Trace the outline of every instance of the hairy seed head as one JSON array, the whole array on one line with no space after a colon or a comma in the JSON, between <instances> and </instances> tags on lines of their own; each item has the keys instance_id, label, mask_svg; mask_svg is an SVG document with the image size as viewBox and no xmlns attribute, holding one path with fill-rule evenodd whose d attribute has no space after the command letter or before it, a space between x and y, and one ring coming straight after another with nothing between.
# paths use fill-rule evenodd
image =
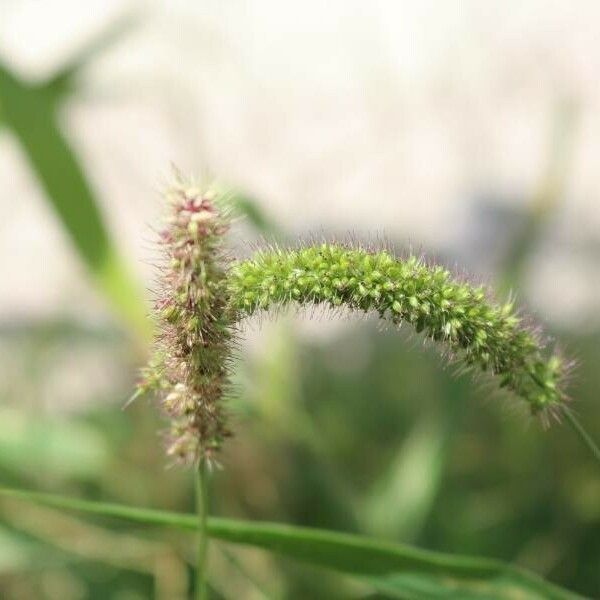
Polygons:
<instances>
[{"instance_id":1,"label":"hairy seed head","mask_svg":"<svg viewBox=\"0 0 600 600\"><path fill-rule=\"evenodd\" d=\"M532 413L541 415L545 422L550 415L558 416L560 407L566 399L562 387L566 366L560 356L548 352L536 335L522 325L511 303L497 304L489 300L489 295L483 287L455 280L446 268L428 265L414 256L401 261L385 251L376 252L324 243L320 245L296 250L277 250L257 253L252 259L232 265L227 278L230 301L238 312L238 318L251 315L260 310L267 310L277 304L296 303L300 305L323 304L332 307L342 306L364 312L373 311L395 324L408 321L428 338L444 344L467 366L477 366L497 378L499 386L507 388L527 402Z\"/></svg>"},{"instance_id":2,"label":"hairy seed head","mask_svg":"<svg viewBox=\"0 0 600 600\"><path fill-rule=\"evenodd\" d=\"M399 260L386 251L377 252L325 243L294 250L272 249L257 252L252 259L234 262L225 259L222 242L231 221L220 197L181 182L167 193L169 212L165 229L159 235L165 258L154 312L159 328L154 354L136 394L152 390L158 393L164 410L171 418L167 453L185 464L202 459L211 461L229 433L222 399L228 385L228 370L234 325L242 319L287 303L347 308L364 312L373 312L396 325L406 321L427 338L439 342L467 367L476 367L491 374L499 385L525 401L532 412L547 423L552 416L559 418L567 398L563 389L567 363L557 354L549 352L536 334L524 327L511 302L500 304L493 302L485 288L455 279L446 268L426 264L415 256Z\"/></svg>"},{"instance_id":3,"label":"hairy seed head","mask_svg":"<svg viewBox=\"0 0 600 600\"><path fill-rule=\"evenodd\" d=\"M221 400L228 383L226 364L230 351L231 334L225 317L226 301L225 279L227 262L223 254L222 241L229 228L229 218L214 193L180 182L167 192L168 212L165 229L160 233L160 243L165 254L154 312L159 327L154 356L139 386L139 391L156 390L160 396L163 409L172 419L168 440L167 453L178 461L190 463L202 458L210 460L229 433Z\"/></svg>"}]
</instances>

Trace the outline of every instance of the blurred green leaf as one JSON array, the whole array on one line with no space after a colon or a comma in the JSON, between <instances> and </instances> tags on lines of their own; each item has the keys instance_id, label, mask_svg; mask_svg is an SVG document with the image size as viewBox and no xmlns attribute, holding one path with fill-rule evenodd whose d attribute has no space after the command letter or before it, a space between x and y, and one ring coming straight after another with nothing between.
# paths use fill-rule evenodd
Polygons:
<instances>
[{"instance_id":1,"label":"blurred green leaf","mask_svg":"<svg viewBox=\"0 0 600 600\"><path fill-rule=\"evenodd\" d=\"M425 580L419 584L445 586L449 592L479 592L479 598L574 599L580 596L560 588L523 569L491 559L449 555L419 549L409 546L384 542L362 536L265 522L258 523L210 517L208 527L209 536L224 541L256 547L318 566L350 574L364 580L388 594L397 587L396 597L410 597L402 594L402 589L409 583L399 575L409 574L416 579L425 574ZM100 516L118 518L146 525L175 527L195 531L198 526L198 516L96 502L20 490L3 489L0 494L9 497L18 498L57 508L80 511Z\"/></svg>"},{"instance_id":2,"label":"blurred green leaf","mask_svg":"<svg viewBox=\"0 0 600 600\"><path fill-rule=\"evenodd\" d=\"M91 187L78 160L59 127L55 111L54 96L49 90L28 84L8 71L4 66L0 64L0 109L5 123L16 137L47 196L83 260L118 313L139 334L145 336L149 335L149 324L145 316L145 308L141 292L119 254L106 228Z\"/></svg>"},{"instance_id":3,"label":"blurred green leaf","mask_svg":"<svg viewBox=\"0 0 600 600\"><path fill-rule=\"evenodd\" d=\"M30 415L3 407L0 411L0 464L4 468L20 475L27 471L34 475L49 471L58 476L93 476L105 468L110 458L111 453L104 438L90 426L72 421L43 418L34 418Z\"/></svg>"},{"instance_id":4,"label":"blurred green leaf","mask_svg":"<svg viewBox=\"0 0 600 600\"><path fill-rule=\"evenodd\" d=\"M282 230L261 207L257 200L249 196L239 193L235 193L232 198L232 202L237 212L244 216L258 232L264 235L278 239L283 236Z\"/></svg>"},{"instance_id":5,"label":"blurred green leaf","mask_svg":"<svg viewBox=\"0 0 600 600\"><path fill-rule=\"evenodd\" d=\"M403 600L436 600L440 599L449 600L505 600L509 598L537 598L541 600L550 597L543 594L525 592L509 577L505 579L500 577L492 582L483 581L467 582L456 582L448 579L413 573L403 573L387 577L369 578L364 578L376 590L387 598L399 598Z\"/></svg>"},{"instance_id":6,"label":"blurred green leaf","mask_svg":"<svg viewBox=\"0 0 600 600\"><path fill-rule=\"evenodd\" d=\"M3 526L0 526L0 573L5 573L25 568L31 563L32 555L32 545L19 538Z\"/></svg>"},{"instance_id":7,"label":"blurred green leaf","mask_svg":"<svg viewBox=\"0 0 600 600\"><path fill-rule=\"evenodd\" d=\"M438 489L444 462L444 449L447 437L446 428L438 419L427 417L421 421L412 429L389 468L374 485L363 508L363 522L366 530L374 535L407 540L412 539L420 529L428 514Z\"/></svg>"},{"instance_id":8,"label":"blurred green leaf","mask_svg":"<svg viewBox=\"0 0 600 600\"><path fill-rule=\"evenodd\" d=\"M52 548L50 553L49 547L0 524L0 575L11 574L18 572L30 572L44 569L49 567L54 568L64 566L74 559L58 548Z\"/></svg>"}]
</instances>

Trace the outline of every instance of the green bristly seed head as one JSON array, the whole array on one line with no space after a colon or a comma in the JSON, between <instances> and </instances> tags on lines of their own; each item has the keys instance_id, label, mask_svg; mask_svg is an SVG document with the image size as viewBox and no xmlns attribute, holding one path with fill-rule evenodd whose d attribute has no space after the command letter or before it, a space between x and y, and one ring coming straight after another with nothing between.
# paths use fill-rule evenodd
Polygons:
<instances>
[{"instance_id":1,"label":"green bristly seed head","mask_svg":"<svg viewBox=\"0 0 600 600\"><path fill-rule=\"evenodd\" d=\"M156 316L161 328L154 357L138 390L158 390L165 410L173 419L168 454L189 463L202 458L210 459L228 435L222 398L228 384L227 364L230 356L233 330L241 319L282 304L313 305L376 313L396 326L405 321L429 339L439 342L466 366L489 372L499 384L526 402L532 412L548 423L550 415L558 417L566 400L562 385L567 365L558 355L549 353L536 335L522 324L511 303L495 304L483 287L457 280L444 267L429 265L414 256L399 260L386 251L376 252L329 243L292 250L278 249L258 252L252 259L237 262L224 259L222 248L229 219L218 197L180 184L168 194L171 211L161 242L167 252Z\"/></svg>"}]
</instances>

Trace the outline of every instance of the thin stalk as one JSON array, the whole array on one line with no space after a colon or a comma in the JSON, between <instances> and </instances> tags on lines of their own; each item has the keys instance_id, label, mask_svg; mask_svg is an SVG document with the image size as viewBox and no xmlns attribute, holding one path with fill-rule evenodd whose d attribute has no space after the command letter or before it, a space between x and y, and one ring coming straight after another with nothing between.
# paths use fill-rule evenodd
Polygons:
<instances>
[{"instance_id":1,"label":"thin stalk","mask_svg":"<svg viewBox=\"0 0 600 600\"><path fill-rule=\"evenodd\" d=\"M207 600L207 581L206 572L208 552L208 541L209 539L207 526L208 508L208 479L209 473L205 459L201 459L196 472L196 507L198 518L199 528L196 565L196 600Z\"/></svg>"},{"instance_id":2,"label":"thin stalk","mask_svg":"<svg viewBox=\"0 0 600 600\"><path fill-rule=\"evenodd\" d=\"M582 441L591 452L597 461L600 463L600 448L599 448L572 411L567 406L563 405L563 410L562 411L567 421L574 431L575 431Z\"/></svg>"}]
</instances>

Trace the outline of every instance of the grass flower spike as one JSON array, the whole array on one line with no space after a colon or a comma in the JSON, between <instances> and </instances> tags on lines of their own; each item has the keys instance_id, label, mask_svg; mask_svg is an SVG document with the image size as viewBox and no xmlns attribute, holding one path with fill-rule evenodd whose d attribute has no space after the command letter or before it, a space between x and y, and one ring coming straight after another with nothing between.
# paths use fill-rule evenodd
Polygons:
<instances>
[{"instance_id":1,"label":"grass flower spike","mask_svg":"<svg viewBox=\"0 0 600 600\"><path fill-rule=\"evenodd\" d=\"M228 278L231 301L242 315L251 315L258 309L268 310L272 305L293 302L300 304L325 304L332 307L342 306L358 311L378 313L379 317L397 324L408 322L430 339L443 343L450 352L467 366L479 368L496 376L501 387L506 387L527 402L532 413L541 415L546 421L549 415L557 416L565 398L563 387L565 363L558 355L551 355L533 332L522 326L520 318L515 315L512 303L496 304L489 300L489 295L483 287L455 280L446 268L428 265L414 256L403 260L395 258L386 251L376 252L324 243L318 246L294 250L279 250L258 253L252 260L234 264Z\"/></svg>"},{"instance_id":2,"label":"grass flower spike","mask_svg":"<svg viewBox=\"0 0 600 600\"><path fill-rule=\"evenodd\" d=\"M249 260L238 261L226 260L223 241L230 222L223 200L214 194L180 182L168 192L169 214L166 227L159 237L165 254L155 312L160 327L154 356L137 391L157 390L166 413L172 418L168 441L168 454L183 462L211 461L229 433L223 399L228 383L228 368L234 330L239 321L262 310L285 304L343 307L362 312L374 312L397 326L406 321L427 338L440 343L456 361L469 368L488 371L500 386L525 401L531 412L548 424L550 417L572 416L565 405L567 398L564 391L565 362L558 354L550 352L532 330L523 326L511 303L495 304L485 288L455 279L446 268L428 264L412 255L402 260L385 251L372 252L366 249L328 243L291 250L279 249L258 252Z\"/></svg>"},{"instance_id":3,"label":"grass flower spike","mask_svg":"<svg viewBox=\"0 0 600 600\"><path fill-rule=\"evenodd\" d=\"M226 270L227 261L223 253L223 238L230 227L225 208L217 205L214 193L180 182L167 193L169 213L165 229L160 234L160 241L165 255L160 274L160 281L155 307L155 315L159 325L155 354L150 365L145 370L138 391L157 390L164 410L173 419L168 436L167 454L182 462L193 463L205 458L209 463L225 438L229 435L222 400L228 382L227 369L231 336L227 317Z\"/></svg>"}]
</instances>

